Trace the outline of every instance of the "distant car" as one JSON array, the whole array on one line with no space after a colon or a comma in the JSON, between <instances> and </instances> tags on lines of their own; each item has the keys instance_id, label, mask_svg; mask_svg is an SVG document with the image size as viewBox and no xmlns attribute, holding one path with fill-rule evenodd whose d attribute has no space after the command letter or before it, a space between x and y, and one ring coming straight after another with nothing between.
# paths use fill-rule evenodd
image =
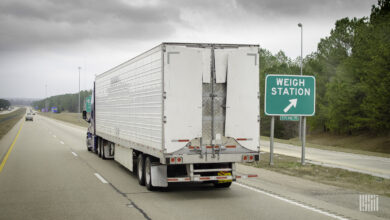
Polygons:
<instances>
[{"instance_id":1,"label":"distant car","mask_svg":"<svg viewBox=\"0 0 390 220\"><path fill-rule=\"evenodd\" d=\"M25 119L26 121L30 120L33 121L33 117L31 113L27 113Z\"/></svg>"},{"instance_id":2,"label":"distant car","mask_svg":"<svg viewBox=\"0 0 390 220\"><path fill-rule=\"evenodd\" d=\"M35 115L37 113L33 112L32 115Z\"/></svg>"}]
</instances>

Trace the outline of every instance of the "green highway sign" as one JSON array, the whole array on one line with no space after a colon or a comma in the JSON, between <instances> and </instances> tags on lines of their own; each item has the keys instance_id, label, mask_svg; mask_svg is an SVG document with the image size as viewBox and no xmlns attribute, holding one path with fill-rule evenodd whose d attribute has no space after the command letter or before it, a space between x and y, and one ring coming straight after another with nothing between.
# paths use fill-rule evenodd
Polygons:
<instances>
[{"instance_id":1,"label":"green highway sign","mask_svg":"<svg viewBox=\"0 0 390 220\"><path fill-rule=\"evenodd\" d=\"M89 97L86 97L85 104L86 112L90 113L91 111L91 96L87 96Z\"/></svg>"},{"instance_id":2,"label":"green highway sign","mask_svg":"<svg viewBox=\"0 0 390 220\"><path fill-rule=\"evenodd\" d=\"M280 120L283 121L299 121L299 116L280 116Z\"/></svg>"},{"instance_id":3,"label":"green highway sign","mask_svg":"<svg viewBox=\"0 0 390 220\"><path fill-rule=\"evenodd\" d=\"M283 75L266 75L265 94L265 114L272 116L313 116L315 113L315 80L314 76Z\"/></svg>"}]
</instances>

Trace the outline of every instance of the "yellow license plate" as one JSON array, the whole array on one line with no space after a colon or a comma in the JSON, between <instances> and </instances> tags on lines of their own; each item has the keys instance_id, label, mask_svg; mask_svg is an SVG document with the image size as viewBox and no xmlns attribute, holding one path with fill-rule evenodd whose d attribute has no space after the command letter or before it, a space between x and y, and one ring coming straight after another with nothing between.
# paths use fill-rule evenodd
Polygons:
<instances>
[{"instance_id":1,"label":"yellow license plate","mask_svg":"<svg viewBox=\"0 0 390 220\"><path fill-rule=\"evenodd\" d=\"M220 171L219 173L218 171L218 176L231 176L231 173L229 172ZM231 178L230 180L218 180L218 183L221 183L232 182Z\"/></svg>"}]
</instances>

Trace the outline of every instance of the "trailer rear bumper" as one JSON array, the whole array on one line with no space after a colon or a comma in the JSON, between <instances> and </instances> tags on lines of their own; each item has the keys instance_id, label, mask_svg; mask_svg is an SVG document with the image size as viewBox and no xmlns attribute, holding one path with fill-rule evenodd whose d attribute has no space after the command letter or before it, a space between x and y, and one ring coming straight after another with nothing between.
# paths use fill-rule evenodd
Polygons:
<instances>
[{"instance_id":1,"label":"trailer rear bumper","mask_svg":"<svg viewBox=\"0 0 390 220\"><path fill-rule=\"evenodd\" d=\"M168 176L167 169L169 165L164 165L152 164L151 171L151 175L152 185L156 187L167 187L168 183L183 182L207 182L222 183L235 181L238 179L254 178L259 177L255 174L241 174L236 172L236 163L231 163L228 168L195 168L195 164L188 164L184 165L187 169L187 174L180 176Z\"/></svg>"},{"instance_id":2,"label":"trailer rear bumper","mask_svg":"<svg viewBox=\"0 0 390 220\"><path fill-rule=\"evenodd\" d=\"M248 162L259 161L259 153L257 152L254 152L250 153L242 153L238 154L236 153L228 154L224 153L218 154L219 153L214 154L214 155L210 153L208 154L194 154L176 155L172 155L166 156L166 164L185 164L208 163L221 163L242 162L240 163Z\"/></svg>"}]
</instances>

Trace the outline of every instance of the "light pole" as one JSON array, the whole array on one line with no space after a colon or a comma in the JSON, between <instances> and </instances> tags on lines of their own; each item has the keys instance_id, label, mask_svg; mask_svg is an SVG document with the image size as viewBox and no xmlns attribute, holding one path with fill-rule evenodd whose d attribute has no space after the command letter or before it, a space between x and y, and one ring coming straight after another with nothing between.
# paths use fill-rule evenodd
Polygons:
<instances>
[{"instance_id":1,"label":"light pole","mask_svg":"<svg viewBox=\"0 0 390 220\"><path fill-rule=\"evenodd\" d=\"M300 27L301 31L301 48L300 65L300 75L304 74L302 72L302 71L303 49L302 50L303 46L303 27L301 23L298 23L298 27ZM300 115L299 122L299 139L302 140L302 118Z\"/></svg>"},{"instance_id":2,"label":"light pole","mask_svg":"<svg viewBox=\"0 0 390 220\"><path fill-rule=\"evenodd\" d=\"M81 68L79 65L78 69L79 75L79 90L78 105L78 113L80 113L80 74Z\"/></svg>"},{"instance_id":3,"label":"light pole","mask_svg":"<svg viewBox=\"0 0 390 220\"><path fill-rule=\"evenodd\" d=\"M47 84L45 84L45 112L49 111L47 110L48 108L48 104L47 89Z\"/></svg>"},{"instance_id":4,"label":"light pole","mask_svg":"<svg viewBox=\"0 0 390 220\"><path fill-rule=\"evenodd\" d=\"M298 25L298 27L302 28L301 29L301 52L300 67L300 74L303 75L302 71L303 59L303 26L300 22Z\"/></svg>"},{"instance_id":5,"label":"light pole","mask_svg":"<svg viewBox=\"0 0 390 220\"><path fill-rule=\"evenodd\" d=\"M300 116L299 127L299 135L302 143L301 158L301 164L304 165L305 165L305 152L306 126L306 117L304 116ZM303 74L303 70L302 72L303 64L303 26L300 22L297 26L301 28L301 55L300 70L302 76Z\"/></svg>"}]
</instances>

